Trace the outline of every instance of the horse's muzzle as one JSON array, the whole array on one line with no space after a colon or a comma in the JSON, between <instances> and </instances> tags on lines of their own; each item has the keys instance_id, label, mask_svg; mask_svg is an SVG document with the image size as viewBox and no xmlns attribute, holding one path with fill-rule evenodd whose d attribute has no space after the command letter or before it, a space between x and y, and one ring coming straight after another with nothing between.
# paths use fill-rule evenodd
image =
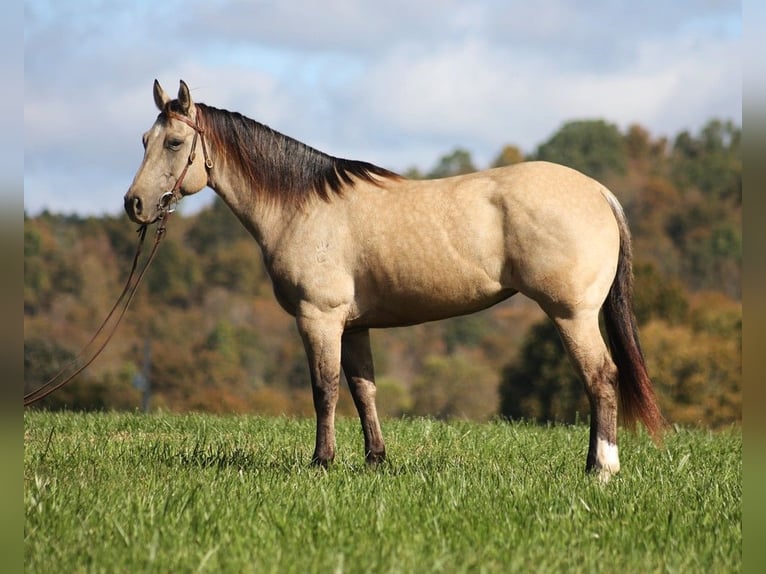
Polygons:
<instances>
[{"instance_id":1,"label":"horse's muzzle","mask_svg":"<svg viewBox=\"0 0 766 574\"><path fill-rule=\"evenodd\" d=\"M151 224L158 218L157 210L152 206L147 206L142 199L128 192L124 198L124 207L127 214L132 221L139 224Z\"/></svg>"}]
</instances>

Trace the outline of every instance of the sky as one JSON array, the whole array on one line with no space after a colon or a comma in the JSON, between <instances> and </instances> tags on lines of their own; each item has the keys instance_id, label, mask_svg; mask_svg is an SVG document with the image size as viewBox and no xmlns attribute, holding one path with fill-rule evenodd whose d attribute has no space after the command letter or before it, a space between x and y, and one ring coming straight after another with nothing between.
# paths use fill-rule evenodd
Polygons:
<instances>
[{"instance_id":1,"label":"sky","mask_svg":"<svg viewBox=\"0 0 766 574\"><path fill-rule=\"evenodd\" d=\"M742 122L742 10L740 2L721 0L591 0L580 2L557 0L375 0L184 0L84 1L26 0L24 38L24 205L28 215L50 212L83 215L121 214L122 199L142 159L141 135L156 119L151 85L156 77L169 94L176 94L180 78L190 86L194 100L243 114L332 155L369 161L402 173L413 166L428 172L441 156L459 147L469 150L477 167L487 167L505 144L515 145L530 154L569 120L602 118L624 129L637 122L655 136L673 137L684 129L695 133L712 117ZM215 194L208 189L182 202L181 211L189 213L210 202Z\"/></svg>"}]
</instances>

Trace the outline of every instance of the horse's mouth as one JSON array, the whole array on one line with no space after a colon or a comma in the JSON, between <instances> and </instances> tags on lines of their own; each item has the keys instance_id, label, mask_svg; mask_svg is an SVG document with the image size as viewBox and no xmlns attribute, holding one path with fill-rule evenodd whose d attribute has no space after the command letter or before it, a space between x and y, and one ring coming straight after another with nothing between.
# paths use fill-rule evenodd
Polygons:
<instances>
[{"instance_id":1,"label":"horse's mouth","mask_svg":"<svg viewBox=\"0 0 766 574\"><path fill-rule=\"evenodd\" d=\"M125 196L124 201L124 208L129 218L134 222L143 225L149 225L161 220L166 214L174 212L178 199L173 192L164 192L155 203L145 202L139 197L128 192Z\"/></svg>"},{"instance_id":2,"label":"horse's mouth","mask_svg":"<svg viewBox=\"0 0 766 574\"><path fill-rule=\"evenodd\" d=\"M151 224L160 219L162 212L153 206L148 206L138 197L127 193L124 199L124 209L129 218L135 223L143 225Z\"/></svg>"}]
</instances>

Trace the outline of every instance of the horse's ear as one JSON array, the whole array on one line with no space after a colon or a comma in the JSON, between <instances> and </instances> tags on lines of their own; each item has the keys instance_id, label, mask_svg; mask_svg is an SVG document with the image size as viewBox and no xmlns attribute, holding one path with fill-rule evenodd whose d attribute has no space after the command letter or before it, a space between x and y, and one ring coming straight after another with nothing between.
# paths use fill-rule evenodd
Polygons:
<instances>
[{"instance_id":1,"label":"horse's ear","mask_svg":"<svg viewBox=\"0 0 766 574\"><path fill-rule=\"evenodd\" d=\"M184 115L190 115L190 110L192 109L193 105L188 85L182 80L180 80L180 83L178 95L178 102Z\"/></svg>"},{"instance_id":2,"label":"horse's ear","mask_svg":"<svg viewBox=\"0 0 766 574\"><path fill-rule=\"evenodd\" d=\"M169 101L170 103L170 97L166 94L164 90L155 78L153 89L154 100L156 105L160 111L164 111L166 106Z\"/></svg>"}]
</instances>

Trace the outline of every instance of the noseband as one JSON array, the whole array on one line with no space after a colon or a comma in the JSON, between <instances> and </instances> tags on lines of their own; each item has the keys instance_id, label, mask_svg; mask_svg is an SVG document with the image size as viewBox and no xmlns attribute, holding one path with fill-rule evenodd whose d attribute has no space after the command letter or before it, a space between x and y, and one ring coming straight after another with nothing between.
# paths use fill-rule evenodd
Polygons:
<instances>
[{"instance_id":1,"label":"noseband","mask_svg":"<svg viewBox=\"0 0 766 574\"><path fill-rule=\"evenodd\" d=\"M195 131L191 149L187 162L179 176L172 190L164 193L160 197L158 201L158 208L164 213L172 213L175 209L174 204L178 202L182 197L181 188L189 167L193 164L196 156L196 149L198 138L201 141L204 159L205 167L208 172L213 168L213 162L209 157L205 139L205 130L199 124L199 120L200 114L198 109L195 123L187 117L180 115L167 109L166 113L167 117L180 121L188 125Z\"/></svg>"}]
</instances>

